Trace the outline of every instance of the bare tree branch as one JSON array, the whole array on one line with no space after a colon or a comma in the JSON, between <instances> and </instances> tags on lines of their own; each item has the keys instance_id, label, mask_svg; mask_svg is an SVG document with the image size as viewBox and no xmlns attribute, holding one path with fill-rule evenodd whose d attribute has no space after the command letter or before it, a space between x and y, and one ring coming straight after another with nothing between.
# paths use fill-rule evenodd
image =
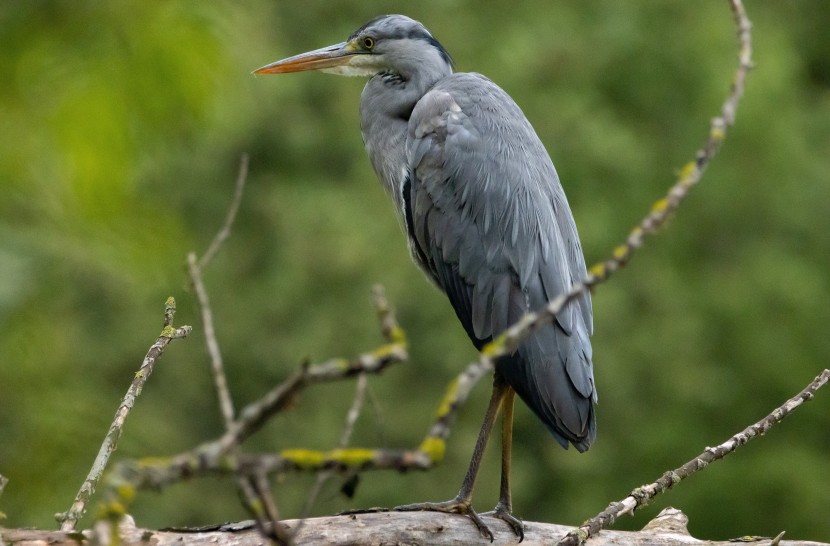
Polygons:
<instances>
[{"instance_id":1,"label":"bare tree branch","mask_svg":"<svg viewBox=\"0 0 830 546\"><path fill-rule=\"evenodd\" d=\"M314 365L304 365L300 370L256 401L243 408L231 425L223 435L192 450L169 458L151 458L119 463L108 478L114 498L129 497L135 489L149 488L158 489L179 481L201 475L225 475L232 473L248 476L261 472L308 471L320 471L325 469L360 470L367 468L424 469L431 465L429 458L417 451L374 450L361 448L332 450L327 452L301 449L287 449L278 454L256 455L238 454L234 450L265 424L270 417L284 409L306 387L319 383L337 381L366 374L378 374L391 365L408 359L405 333L398 325L390 308L376 289L376 304L383 302L378 311L382 329L394 341L382 345L351 360L338 358Z\"/></svg>"},{"instance_id":2,"label":"bare tree branch","mask_svg":"<svg viewBox=\"0 0 830 546\"><path fill-rule=\"evenodd\" d=\"M209 297L202 278L202 271L217 254L225 240L229 237L243 195L248 172L249 163L247 154L242 154L240 162L240 167L235 186L235 191L224 222L201 259L193 251L188 254L188 272L199 306L203 323L206 347L211 363L211 369L221 413L226 430L230 431L234 424L235 413L234 406L228 385L222 356L215 330ZM278 510L265 475L259 473L254 475L237 475L237 483L244 506L255 519L257 527L264 538L281 545L291 545L291 536L279 522ZM240 446L236 445L229 448L229 454L233 455L238 452Z\"/></svg>"},{"instance_id":3,"label":"bare tree branch","mask_svg":"<svg viewBox=\"0 0 830 546\"><path fill-rule=\"evenodd\" d=\"M338 445L338 449L344 449L348 445L357 420L360 414L365 398L366 391L368 383L366 374L362 373L358 377L356 385L354 398L351 406L347 414L345 425ZM326 470L319 473L315 482L309 494L303 509L303 514L308 515L311 511L324 485L334 474L333 470Z\"/></svg>"},{"instance_id":4,"label":"bare tree branch","mask_svg":"<svg viewBox=\"0 0 830 546\"><path fill-rule=\"evenodd\" d=\"M255 475L238 477L239 485L246 508L255 517L254 525L260 536L281 546L289 546L294 544L292 537L293 533L289 532L288 528L279 522L279 513L271 491L266 474L259 473Z\"/></svg>"},{"instance_id":5,"label":"bare tree branch","mask_svg":"<svg viewBox=\"0 0 830 546\"><path fill-rule=\"evenodd\" d=\"M190 252L187 257L189 277L194 290L200 311L205 339L206 349L210 358L212 375L222 418L226 428L231 426L234 420L234 406L227 382L221 351L217 339L213 319L213 315L207 291L202 280L201 269L195 252Z\"/></svg>"},{"instance_id":6,"label":"bare tree branch","mask_svg":"<svg viewBox=\"0 0 830 546\"><path fill-rule=\"evenodd\" d=\"M706 467L709 463L719 460L732 453L739 447L764 434L805 402L813 399L815 392L826 384L830 378L830 369L826 369L799 393L777 408L764 418L733 436L725 442L713 448L708 447L699 455L675 470L667 472L654 482L637 488L621 501L612 503L604 511L571 532L559 542L559 546L574 546L581 544L607 526L613 523L618 516L633 513L636 509L647 504L656 496L666 491L686 478Z\"/></svg>"},{"instance_id":7,"label":"bare tree branch","mask_svg":"<svg viewBox=\"0 0 830 546\"><path fill-rule=\"evenodd\" d=\"M185 337L192 331L192 327L188 326L173 328L172 323L176 308L175 299L169 296L165 305L163 329L156 341L149 349L127 392L122 400L88 475L81 487L70 509L66 512L56 514L56 519L61 525L61 530L70 531L74 529L77 522L86 511L86 505L93 494L98 483L108 463L109 458L116 448L126 419L152 372L155 364L171 340Z\"/></svg>"},{"instance_id":8,"label":"bare tree branch","mask_svg":"<svg viewBox=\"0 0 830 546\"><path fill-rule=\"evenodd\" d=\"M249 161L249 156L246 154L242 154L238 173L236 181L234 195L223 225L217 233L205 253L199 261L197 265L201 271L209 264L221 247L224 242L231 234L231 229L240 205L248 175Z\"/></svg>"},{"instance_id":9,"label":"bare tree branch","mask_svg":"<svg viewBox=\"0 0 830 546\"><path fill-rule=\"evenodd\" d=\"M0 475L0 496L2 496L4 490L9 481L6 477L1 474ZM0 512L0 521L4 519L5 519L6 515L1 511ZM0 541L0 546L3 546L2 541Z\"/></svg>"},{"instance_id":10,"label":"bare tree branch","mask_svg":"<svg viewBox=\"0 0 830 546\"><path fill-rule=\"evenodd\" d=\"M229 206L224 223L217 233L203 256L200 260L194 251L187 255L189 277L199 305L204 331L206 347L211 363L212 374L222 417L226 428L230 427L234 419L234 406L228 386L221 352L217 339L208 294L203 282L201 273L216 255L225 241L230 235L233 224L243 196L248 173L249 159L247 154L243 154L240 159L240 164L233 197Z\"/></svg>"}]
</instances>

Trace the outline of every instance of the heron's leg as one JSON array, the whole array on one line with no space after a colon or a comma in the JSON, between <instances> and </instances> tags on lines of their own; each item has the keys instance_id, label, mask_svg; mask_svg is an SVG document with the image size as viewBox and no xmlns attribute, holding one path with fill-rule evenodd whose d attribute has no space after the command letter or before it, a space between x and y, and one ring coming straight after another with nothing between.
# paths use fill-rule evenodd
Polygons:
<instances>
[{"instance_id":1,"label":"heron's leg","mask_svg":"<svg viewBox=\"0 0 830 546\"><path fill-rule=\"evenodd\" d=\"M484 451L494 424L506 396L512 391L501 378L496 377L490 401L479 434L467 472L462 482L461 488L457 496L449 501L433 503L432 502L411 504L397 507L394 510L405 511L434 511L463 514L470 518L484 537L494 540L493 534L471 507L473 489Z\"/></svg>"},{"instance_id":2,"label":"heron's leg","mask_svg":"<svg viewBox=\"0 0 830 546\"><path fill-rule=\"evenodd\" d=\"M474 449L468 469L461 486L457 499L466 501L468 505L471 501L476 478L484 452L486 446L496 419L508 392L512 392L512 389L503 382L500 378L496 378L494 382L493 391L491 397Z\"/></svg>"},{"instance_id":3,"label":"heron's leg","mask_svg":"<svg viewBox=\"0 0 830 546\"><path fill-rule=\"evenodd\" d=\"M503 400L502 425L502 461L500 491L499 501L493 511L482 514L498 518L508 523L521 542L524 537L524 529L521 520L512 515L512 504L510 487L509 483L511 467L512 451L513 412L514 406L515 392L512 388L508 387Z\"/></svg>"}]
</instances>

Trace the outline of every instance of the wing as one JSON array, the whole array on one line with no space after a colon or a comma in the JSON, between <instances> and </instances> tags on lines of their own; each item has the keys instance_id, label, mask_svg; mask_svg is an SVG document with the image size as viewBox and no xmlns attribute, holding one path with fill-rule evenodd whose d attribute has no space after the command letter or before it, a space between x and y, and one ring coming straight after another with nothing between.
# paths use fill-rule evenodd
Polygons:
<instances>
[{"instance_id":1,"label":"wing","mask_svg":"<svg viewBox=\"0 0 830 546\"><path fill-rule=\"evenodd\" d=\"M413 256L447 295L470 338L479 348L527 312L539 308L586 275L584 260L572 215L550 158L522 112L507 94L485 77L475 74L456 74L441 81L418 102L410 118L407 145L408 176L403 187L406 226ZM592 401L595 397L589 337L592 327L590 296L586 294L563 309L554 323L528 338L514 355L497 363L497 370L565 446L569 441L580 449L587 449L595 433Z\"/></svg>"}]
</instances>

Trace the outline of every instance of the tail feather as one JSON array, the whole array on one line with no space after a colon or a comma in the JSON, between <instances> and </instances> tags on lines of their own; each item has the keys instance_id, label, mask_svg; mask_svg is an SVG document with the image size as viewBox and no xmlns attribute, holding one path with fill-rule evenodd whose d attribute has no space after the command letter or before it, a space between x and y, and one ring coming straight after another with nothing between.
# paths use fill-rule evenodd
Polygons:
<instances>
[{"instance_id":1,"label":"tail feather","mask_svg":"<svg viewBox=\"0 0 830 546\"><path fill-rule=\"evenodd\" d=\"M581 452L588 449L596 437L596 424L594 404L597 398L592 369L591 350L586 327L580 314L572 308L563 312L572 312L573 327L569 336L556 321L542 328L528 337L514 354L499 360L496 364L496 371L542 421L561 445L566 448L571 444Z\"/></svg>"}]
</instances>

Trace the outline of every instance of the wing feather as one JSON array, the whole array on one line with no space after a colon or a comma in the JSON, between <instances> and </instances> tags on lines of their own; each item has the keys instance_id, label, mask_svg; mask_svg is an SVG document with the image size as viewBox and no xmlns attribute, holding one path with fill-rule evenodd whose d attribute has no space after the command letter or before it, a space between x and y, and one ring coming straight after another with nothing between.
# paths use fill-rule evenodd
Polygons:
<instances>
[{"instance_id":1,"label":"wing feather","mask_svg":"<svg viewBox=\"0 0 830 546\"><path fill-rule=\"evenodd\" d=\"M456 74L442 80L418 102L410 117L407 156L411 192L408 216L413 224L409 232L423 266L444 290L470 338L480 348L527 312L537 309L585 276L585 266L573 218L554 168L545 149L517 105L497 86L478 74ZM553 323L539 330L522 343L516 353L497 362L496 370L517 392L564 446L571 443L581 450L587 449L595 435L593 404L596 398L590 347L591 319L590 295L586 295L568 304Z\"/></svg>"}]
</instances>

